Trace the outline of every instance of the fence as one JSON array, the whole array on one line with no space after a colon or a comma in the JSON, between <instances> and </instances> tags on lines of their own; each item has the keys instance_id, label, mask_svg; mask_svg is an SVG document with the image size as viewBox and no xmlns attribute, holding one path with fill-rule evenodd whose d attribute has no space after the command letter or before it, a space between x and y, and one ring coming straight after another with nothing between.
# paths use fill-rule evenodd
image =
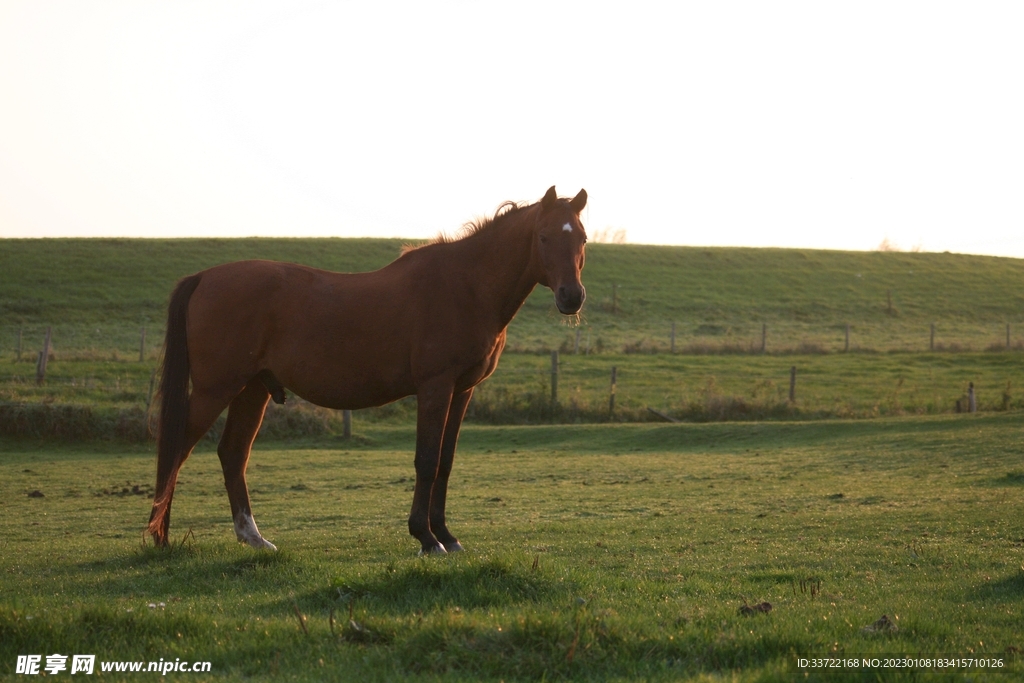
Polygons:
<instances>
[{"instance_id":1,"label":"fence","mask_svg":"<svg viewBox=\"0 0 1024 683\"><path fill-rule=\"evenodd\" d=\"M845 418L1010 410L1024 406L1014 389L1024 383L1024 370L1015 354L966 354L951 363L949 354L822 354L798 357L766 354L689 356L683 355L592 356L552 353L550 358L522 355L506 357L493 377L478 387L469 414L471 420L494 423L638 421L699 421L737 419Z\"/></svg>"},{"instance_id":2,"label":"fence","mask_svg":"<svg viewBox=\"0 0 1024 683\"><path fill-rule=\"evenodd\" d=\"M1015 336L1016 330L1024 330L1024 323L1004 322L986 323L958 320L932 322L844 323L840 324L793 321L746 322L742 321L612 321L566 328L547 322L541 330L514 323L509 327L506 353L547 353L552 349L572 355L662 353L692 355L717 354L806 354L876 352L958 352L1024 350L1024 337ZM0 358L36 363L48 332L51 339L47 359L78 360L154 361L159 357L165 331L157 326L107 326L78 324L0 326Z\"/></svg>"},{"instance_id":3,"label":"fence","mask_svg":"<svg viewBox=\"0 0 1024 683\"><path fill-rule=\"evenodd\" d=\"M667 321L662 323L627 325L581 326L548 342L548 348L558 348L562 353L581 354L623 353L628 354L660 353L694 355L717 354L822 354L826 353L949 352L1024 350L1024 338L1016 338L1013 333L1022 325L1007 323L983 324L959 321L893 325L865 324L821 324L781 321L765 323L692 322ZM510 351L537 352L542 350L525 343L510 331Z\"/></svg>"},{"instance_id":4,"label":"fence","mask_svg":"<svg viewBox=\"0 0 1024 683\"><path fill-rule=\"evenodd\" d=\"M692 349L685 340L697 325L665 324L664 350L611 354L614 349L588 350L585 337L596 329L586 326L563 331L567 342L559 352L506 354L494 376L478 388L469 411L469 421L493 423L644 421L849 417L933 413L1009 410L1023 405L1013 392L1024 383L1024 371L1015 353L964 353L952 360L939 324L933 341L930 324L924 328L921 353L901 354L867 353L855 346L857 327L851 326L849 345L845 328L832 350L801 351L801 347L778 348L773 324L750 325L754 340L735 353L727 347ZM45 354L47 328L21 328L21 363L16 362L17 346L0 355L0 403L27 405L56 400L58 404L95 406L148 413L153 397L154 372L159 354L159 330L136 328L133 335L121 333L121 348L111 352L93 347L68 350L59 327L50 328L50 352ZM272 407L279 424L324 424L323 428L349 434L362 421L414 421L415 399L408 399L386 407L330 418L293 399L283 408ZM1021 348L1003 323L995 349ZM40 369L42 357L51 362ZM8 338L18 342L17 331Z\"/></svg>"}]
</instances>

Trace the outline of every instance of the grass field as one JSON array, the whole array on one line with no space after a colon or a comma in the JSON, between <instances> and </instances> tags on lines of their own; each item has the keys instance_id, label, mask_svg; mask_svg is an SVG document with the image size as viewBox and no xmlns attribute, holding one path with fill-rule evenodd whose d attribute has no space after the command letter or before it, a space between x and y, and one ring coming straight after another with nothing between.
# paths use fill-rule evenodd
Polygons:
<instances>
[{"instance_id":1,"label":"grass field","mask_svg":"<svg viewBox=\"0 0 1024 683\"><path fill-rule=\"evenodd\" d=\"M413 430L407 426L370 426L355 440L328 437L297 442L258 442L249 473L255 514L264 534L282 549L272 555L235 544L217 458L206 445L183 468L171 529L179 547L167 552L140 548L155 461L149 446L71 445L4 439L0 446L0 671L12 675L17 654L96 654L98 660L210 660L211 675L186 674L187 679L396 680L792 680L798 656L911 654L997 657L1016 676L1023 674L1024 572L1024 465L1020 440L1024 414L995 414L848 421L661 425L597 425L467 428L452 479L448 520L469 551L459 556L418 558L404 524L411 496ZM884 680L964 680L962 671L885 673ZM809 680L878 680L878 670L826 676L810 671ZM885 614L898 630L865 631ZM740 608L765 602L773 609L744 617Z\"/></svg>"},{"instance_id":2,"label":"grass field","mask_svg":"<svg viewBox=\"0 0 1024 683\"><path fill-rule=\"evenodd\" d=\"M1007 681L1024 674L1024 465L1021 357L1024 260L953 255L591 245L584 277L589 298L578 328L555 313L548 290L535 291L509 329L509 352L473 400L452 479L448 521L469 551L456 557L418 558L405 522L411 500L415 399L356 413L353 439L337 437L339 415L294 400L270 411L248 472L255 516L280 553L258 553L235 544L215 446L216 428L183 469L172 525L174 549L141 548L155 471L146 415L168 293L178 277L221 262L253 257L286 260L342 271L369 270L393 260L402 244L395 240L2 240L0 252L0 677L13 675L18 655L95 654L102 661L210 661L210 674L183 674L193 680L269 679L362 681L709 680L939 680L988 679L992 673L946 670L821 672L797 667L800 656L960 655L999 659ZM43 387L34 385L34 361L47 325L54 329L54 352ZM973 381L981 414L952 414ZM551 402L550 350L561 350L557 402ZM618 368L615 413L609 413L610 367ZM650 408L686 422L657 425ZM789 400L790 367L797 367L796 400ZM145 359L138 361L141 327L147 330ZM767 354L759 352L763 325L767 326ZM668 353L673 322L677 354ZM934 322L936 352L927 351Z\"/></svg>"},{"instance_id":3,"label":"grass field","mask_svg":"<svg viewBox=\"0 0 1024 683\"><path fill-rule=\"evenodd\" d=\"M582 317L580 345L593 353L668 350L671 325L676 322L676 347L698 352L760 348L763 323L768 326L767 348L772 352L802 347L837 352L845 348L845 326L850 325L852 350L928 350L931 324L936 323L935 345L942 348L984 350L990 346L1005 346L1006 324L1011 324L1011 346L1019 347L1024 339L1024 260L952 254L857 252L591 244L583 277L589 295ZM108 358L115 352L126 358L138 356L140 327L147 327L151 354L159 347L168 295L176 279L215 264L247 258L286 260L343 272L378 269L398 256L402 241L375 239L253 239L221 240L0 240L0 355L14 356L19 328L31 359L41 347L45 327L53 326L56 353ZM575 347L575 333L556 312L550 291L538 287L509 328L509 350L539 351Z\"/></svg>"}]
</instances>

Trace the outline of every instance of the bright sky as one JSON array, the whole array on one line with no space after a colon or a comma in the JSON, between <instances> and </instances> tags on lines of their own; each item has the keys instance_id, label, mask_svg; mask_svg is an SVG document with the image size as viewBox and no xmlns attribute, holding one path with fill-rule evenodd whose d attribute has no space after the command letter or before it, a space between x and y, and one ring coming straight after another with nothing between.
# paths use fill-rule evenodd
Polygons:
<instances>
[{"instance_id":1,"label":"bright sky","mask_svg":"<svg viewBox=\"0 0 1024 683\"><path fill-rule=\"evenodd\" d=\"M492 211L505 199L536 201L552 183L567 197L585 186L591 198L584 220L590 232L623 229L634 243L873 249L885 238L901 248L1024 256L1024 2L536 2L344 2L0 0L0 237L81 236L432 236Z\"/></svg>"}]
</instances>

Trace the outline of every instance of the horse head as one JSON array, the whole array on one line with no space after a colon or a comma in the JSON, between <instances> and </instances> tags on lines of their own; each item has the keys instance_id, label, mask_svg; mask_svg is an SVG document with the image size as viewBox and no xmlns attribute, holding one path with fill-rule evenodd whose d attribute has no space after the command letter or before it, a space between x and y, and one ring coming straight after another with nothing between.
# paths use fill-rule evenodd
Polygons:
<instances>
[{"instance_id":1,"label":"horse head","mask_svg":"<svg viewBox=\"0 0 1024 683\"><path fill-rule=\"evenodd\" d=\"M579 311L585 299L585 289L579 277L584 266L586 234L579 215L587 203L587 193L583 189L571 200L559 199L553 185L541 200L536 222L534 246L535 262L539 264L538 282L554 291L556 305L561 314L572 315Z\"/></svg>"}]
</instances>

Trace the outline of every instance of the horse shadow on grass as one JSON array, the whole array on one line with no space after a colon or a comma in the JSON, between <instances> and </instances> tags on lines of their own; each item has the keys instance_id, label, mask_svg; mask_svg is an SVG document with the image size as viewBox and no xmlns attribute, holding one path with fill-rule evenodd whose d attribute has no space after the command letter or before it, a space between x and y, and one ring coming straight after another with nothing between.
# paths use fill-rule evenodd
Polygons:
<instances>
[{"instance_id":1,"label":"horse shadow on grass","mask_svg":"<svg viewBox=\"0 0 1024 683\"><path fill-rule=\"evenodd\" d=\"M328 587L300 596L297 600L312 608L345 609L354 606L379 614L394 616L427 613L439 610L460 609L487 609L534 603L564 602L568 605L581 588L575 582L532 567L527 562L509 558L478 557L467 556L455 558L424 558L408 562L391 563L370 574L341 575L332 579Z\"/></svg>"},{"instance_id":2,"label":"horse shadow on grass","mask_svg":"<svg viewBox=\"0 0 1024 683\"><path fill-rule=\"evenodd\" d=\"M1008 600L1024 600L1024 570L1016 570L1011 574L1000 579L992 580L974 588L971 596L973 600L1001 602Z\"/></svg>"},{"instance_id":3,"label":"horse shadow on grass","mask_svg":"<svg viewBox=\"0 0 1024 683\"><path fill-rule=\"evenodd\" d=\"M104 595L138 595L144 590L154 595L205 595L218 594L240 582L246 583L255 588L277 588L283 580L281 575L290 571L289 567L294 564L292 555L288 551L268 552L260 551L249 553L242 557L218 557L218 552L209 553L204 549L181 545L168 548L146 547L131 553L75 565L75 575L83 581L80 590L83 594L94 591ZM139 569L145 570L143 577L136 574ZM94 580L97 574L103 577L98 581Z\"/></svg>"},{"instance_id":4,"label":"horse shadow on grass","mask_svg":"<svg viewBox=\"0 0 1024 683\"><path fill-rule=\"evenodd\" d=\"M77 565L75 573L82 577L82 593L138 595L141 587L152 595L214 595L243 583L252 591L279 595L279 599L260 605L261 612L291 612L296 605L304 611L347 611L351 605L382 615L397 616L451 609L485 609L543 602L571 602L583 589L569 576L537 568L524 558L466 555L451 557L430 557L393 561L370 570L340 574L319 589L292 592L286 587L306 570L287 550L248 553L244 556L227 556L185 544L167 548L144 548L132 553ZM137 569L144 569L145 577L138 577Z\"/></svg>"},{"instance_id":5,"label":"horse shadow on grass","mask_svg":"<svg viewBox=\"0 0 1024 683\"><path fill-rule=\"evenodd\" d=\"M1002 487L1013 486L1017 486L1024 487L1024 471L1017 470L1007 472L1001 476L997 477L990 481L990 485Z\"/></svg>"}]
</instances>

